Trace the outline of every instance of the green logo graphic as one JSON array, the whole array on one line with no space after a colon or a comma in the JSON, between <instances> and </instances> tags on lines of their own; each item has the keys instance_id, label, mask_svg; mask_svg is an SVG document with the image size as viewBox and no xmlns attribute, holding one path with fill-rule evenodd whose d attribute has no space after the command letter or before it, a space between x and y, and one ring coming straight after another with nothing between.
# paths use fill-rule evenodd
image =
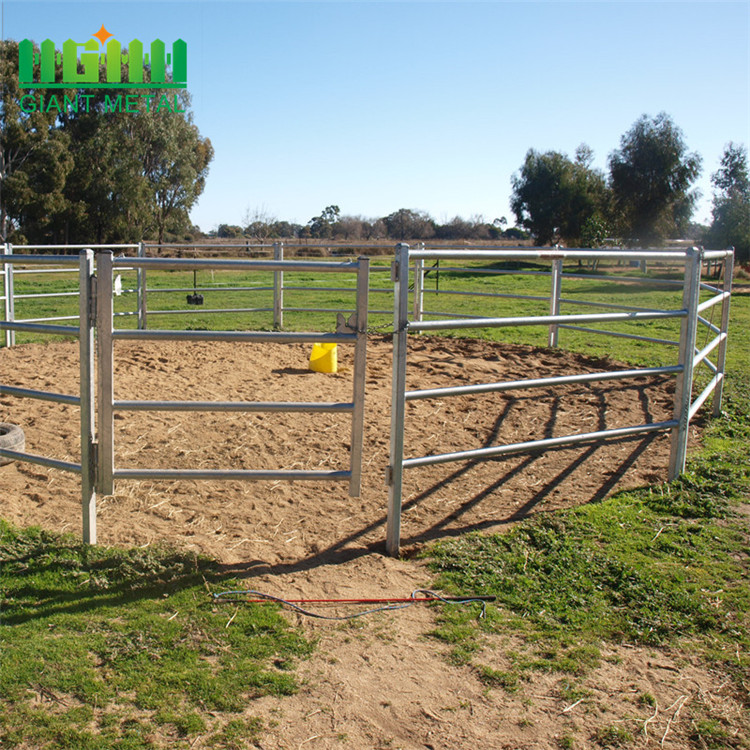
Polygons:
<instances>
[{"instance_id":1,"label":"green logo graphic","mask_svg":"<svg viewBox=\"0 0 750 750\"><path fill-rule=\"evenodd\" d=\"M18 44L19 62L19 85L23 88L82 88L95 89L118 88L160 89L170 88L187 89L187 43L180 38L173 42L171 53L166 52L166 44L158 38L150 44L150 53L144 53L144 44L138 39L130 40L125 54L121 43L102 26L86 43L79 43L69 39L62 44L62 53L56 53L54 42L47 38L40 44L40 52L35 52L32 41L25 39ZM62 65L62 81L55 81L56 65ZM100 62L104 67L106 81L100 81ZM150 66L150 82L144 82L146 66ZM127 81L123 81L123 65L127 65ZM171 82L167 82L167 69L171 66ZM83 50L79 59L79 47Z\"/></svg>"}]
</instances>

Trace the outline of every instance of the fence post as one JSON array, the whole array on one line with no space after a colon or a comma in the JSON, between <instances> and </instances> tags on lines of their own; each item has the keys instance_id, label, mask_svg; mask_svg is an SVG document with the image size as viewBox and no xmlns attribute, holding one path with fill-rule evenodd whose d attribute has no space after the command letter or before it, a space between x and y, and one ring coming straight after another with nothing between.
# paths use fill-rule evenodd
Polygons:
<instances>
[{"instance_id":1,"label":"fence post","mask_svg":"<svg viewBox=\"0 0 750 750\"><path fill-rule=\"evenodd\" d=\"M678 364L684 368L676 377L673 417L679 424L672 429L669 468L669 480L673 480L684 471L686 459L689 430L689 413L692 400L693 366L697 328L697 309L699 301L702 260L702 252L697 248L691 248L686 255L682 307L688 314L682 319L681 326Z\"/></svg>"},{"instance_id":2,"label":"fence post","mask_svg":"<svg viewBox=\"0 0 750 750\"><path fill-rule=\"evenodd\" d=\"M138 316L138 330L145 330L147 327L147 291L146 268L139 267L137 270L137 294ZM139 242L137 253L138 258L144 258L146 255L145 247L143 242Z\"/></svg>"},{"instance_id":3,"label":"fence post","mask_svg":"<svg viewBox=\"0 0 750 750\"><path fill-rule=\"evenodd\" d=\"M274 294L273 305L274 328L281 330L284 324L283 316L284 304L284 286L283 271L274 271L273 296ZM275 242L273 245L274 261L284 261L283 242Z\"/></svg>"},{"instance_id":4,"label":"fence post","mask_svg":"<svg viewBox=\"0 0 750 750\"><path fill-rule=\"evenodd\" d=\"M99 416L97 490L101 495L111 495L113 490L114 455L113 436L114 429L113 410L113 355L112 250L99 251L97 259L96 298L96 313L98 376L98 412Z\"/></svg>"},{"instance_id":5,"label":"fence post","mask_svg":"<svg viewBox=\"0 0 750 750\"><path fill-rule=\"evenodd\" d=\"M4 318L6 322L13 322L15 319L14 304L14 280L13 265L9 263L4 263ZM9 348L15 345L15 330L5 330L5 345ZM12 255L13 252L12 245L9 243L4 245L3 252L6 255Z\"/></svg>"},{"instance_id":6,"label":"fence post","mask_svg":"<svg viewBox=\"0 0 750 750\"><path fill-rule=\"evenodd\" d=\"M388 498L386 547L388 554L395 556L399 555L401 521L405 403L407 344L409 276L409 244L399 243L396 248L396 258L392 267L392 280L394 284L393 374L392 379L390 455L387 472Z\"/></svg>"},{"instance_id":7,"label":"fence post","mask_svg":"<svg viewBox=\"0 0 750 750\"><path fill-rule=\"evenodd\" d=\"M563 260L561 259L552 260L551 273L550 315L560 315L560 310L561 284L562 280ZM559 329L558 324L552 324L549 326L548 347L558 347Z\"/></svg>"},{"instance_id":8,"label":"fence post","mask_svg":"<svg viewBox=\"0 0 750 750\"><path fill-rule=\"evenodd\" d=\"M90 249L80 251L79 280L79 341L80 363L80 408L81 464L82 525L83 540L85 544L97 544L96 510L96 445L94 432L95 428L95 372L94 353L95 309L96 305L94 267L94 252Z\"/></svg>"},{"instance_id":9,"label":"fence post","mask_svg":"<svg viewBox=\"0 0 750 750\"><path fill-rule=\"evenodd\" d=\"M419 258L414 261L413 308L413 319L418 322L422 320L423 315L424 297L424 259ZM424 243L418 243L418 249L424 250Z\"/></svg>"},{"instance_id":10,"label":"fence post","mask_svg":"<svg viewBox=\"0 0 750 750\"><path fill-rule=\"evenodd\" d=\"M722 377L718 382L714 391L712 410L713 417L720 417L722 401L726 361L727 339L725 338L719 345L716 364L717 366L717 373L721 373ZM724 271L723 292L731 294L734 263L734 248L730 248L731 252L725 259L724 266ZM728 334L728 331L731 297L727 296L723 301L722 306L721 321L720 325L721 333Z\"/></svg>"},{"instance_id":11,"label":"fence post","mask_svg":"<svg viewBox=\"0 0 750 750\"><path fill-rule=\"evenodd\" d=\"M351 444L351 473L349 495L353 497L359 497L361 488L361 472L363 448L367 349L367 336L369 289L369 258L361 255L358 260L356 303L356 337L353 382L353 404Z\"/></svg>"}]
</instances>

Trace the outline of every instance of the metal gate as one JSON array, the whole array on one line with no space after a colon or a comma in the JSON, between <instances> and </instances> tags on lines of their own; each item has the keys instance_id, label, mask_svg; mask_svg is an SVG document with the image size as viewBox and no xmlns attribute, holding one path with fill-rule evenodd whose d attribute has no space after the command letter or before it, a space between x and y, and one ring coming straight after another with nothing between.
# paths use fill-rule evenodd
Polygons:
<instances>
[{"instance_id":1,"label":"metal gate","mask_svg":"<svg viewBox=\"0 0 750 750\"><path fill-rule=\"evenodd\" d=\"M91 249L85 249L76 257L3 254L7 295L7 271L13 263L79 266L79 326L67 326L6 320L0 323L5 332L24 331L77 336L80 349L80 396L69 396L0 385L0 393L21 397L39 398L81 407L81 462L75 464L30 454L0 449L1 456L81 474L81 482L84 543L96 543L96 494L112 494L115 480L152 479L216 479L256 481L263 480L312 480L348 482L350 496L359 496L361 483L365 390L369 259L364 257L352 262L321 262L131 258L113 258L111 249L99 249L95 256ZM356 274L356 310L347 321L341 314L334 333L315 332L295 333L288 332L155 330L127 330L114 328L113 295L113 273L120 267L143 269L209 269L282 272L293 271ZM351 401L337 402L118 401L114 399L114 364L113 345L115 340L158 341L240 341L263 343L328 343L354 346L353 388ZM351 448L348 468L336 471L258 470L125 469L115 466L114 415L118 411L179 411L345 413L351 415Z\"/></svg>"},{"instance_id":2,"label":"metal gate","mask_svg":"<svg viewBox=\"0 0 750 750\"><path fill-rule=\"evenodd\" d=\"M456 461L480 460L670 430L672 439L669 472L670 480L685 469L689 422L713 392L714 415L720 411L726 349L733 257L733 251L705 251L695 248L685 251L663 251L617 252L616 259L626 261L678 261L685 264L682 283L683 295L681 308L669 310L643 309L614 304L591 303L594 307L619 308L619 311L560 315L562 260L593 260L612 257L612 253L593 250L411 250L407 244L398 247L393 274L395 287L390 459L387 471L388 496L387 549L391 555L399 554L403 473L407 469ZM664 374L675 375L676 385L672 419L658 422L427 456L404 457L404 426L406 401L545 387L555 385L623 379ZM676 345L679 353L675 365L504 382L406 391L406 377L408 332L512 326L540 326L549 328L548 346L557 346L558 328L576 328L590 334L612 335ZM424 315L445 315L440 313L426 313L422 307L424 260L460 260L527 260L551 263L551 290L548 315L491 318L474 316L448 319L424 320ZM681 319L680 341L665 341L629 333L617 333L582 327L585 323L656 320L670 318ZM701 282L701 271L704 261L725 260L724 287L718 288ZM703 361L713 371L713 378L697 399L692 399L693 371ZM718 327L701 316L702 312L718 304L722 305L721 323ZM715 337L700 350L696 349L696 333L700 323ZM411 311L409 303L409 273L412 260L414 264L414 303ZM718 348L717 363L710 362L707 355ZM712 296L700 303L700 290L709 291ZM524 298L513 294L489 296Z\"/></svg>"}]
</instances>

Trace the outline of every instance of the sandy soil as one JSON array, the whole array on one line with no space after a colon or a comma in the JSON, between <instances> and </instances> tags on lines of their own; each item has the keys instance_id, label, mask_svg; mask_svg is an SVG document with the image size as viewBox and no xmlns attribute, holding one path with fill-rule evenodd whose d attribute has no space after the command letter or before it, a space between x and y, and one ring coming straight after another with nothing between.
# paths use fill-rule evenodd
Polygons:
<instances>
[{"instance_id":1,"label":"sandy soil","mask_svg":"<svg viewBox=\"0 0 750 750\"><path fill-rule=\"evenodd\" d=\"M666 434L473 464L448 464L407 471L404 479L403 559L384 556L386 492L384 476L388 458L391 349L389 341L371 340L368 353L367 410L362 496L349 498L346 484L215 481L117 481L114 496L98 499L98 542L143 545L163 540L214 556L252 588L286 598L408 596L412 589L431 586L428 570L411 554L427 542L476 530L497 531L528 515L602 499L614 489L665 479L669 446ZM556 748L570 735L578 748L595 747L594 733L603 727L622 727L634 734L636 746L684 747L694 710L707 701L724 706L728 717L739 710L719 678L666 652L621 646L612 649L584 683L591 695L573 708L561 698L561 676L539 675L512 696L499 689L487 690L470 667L450 665L447 646L426 636L434 626L435 612L422 606L339 624L307 619L303 624L321 643L316 655L302 666L303 690L292 698L262 698L249 705L246 713L263 717L267 728L258 748ZM670 419L672 380L643 379L461 398L411 402L407 407L406 456L415 456ZM341 469L347 466L351 430L347 418L334 415L121 412L114 422L117 467ZM117 342L115 349L115 399L276 400L351 400L351 351L339 346L339 373L328 375L308 371L306 346ZM408 387L429 387L619 368L619 364L559 351L475 341L419 338L410 343ZM80 492L76 476L16 462L0 468L0 515L12 522L80 533ZM23 426L28 452L76 461L80 455L77 408L0 396L0 420ZM0 350L0 379L4 384L76 394L78 386L77 346L53 343ZM513 639L489 640L480 660L501 669ZM656 697L658 710L636 702L644 691Z\"/></svg>"}]
</instances>

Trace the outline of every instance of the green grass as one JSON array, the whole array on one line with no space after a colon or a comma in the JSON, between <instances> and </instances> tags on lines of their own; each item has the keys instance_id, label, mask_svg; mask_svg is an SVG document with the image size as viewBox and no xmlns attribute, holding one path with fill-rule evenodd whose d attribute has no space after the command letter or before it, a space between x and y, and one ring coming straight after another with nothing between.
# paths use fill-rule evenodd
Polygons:
<instances>
[{"instance_id":1,"label":"green grass","mask_svg":"<svg viewBox=\"0 0 750 750\"><path fill-rule=\"evenodd\" d=\"M702 450L691 457L687 472L674 482L630 490L581 508L539 516L497 536L472 535L436 544L427 553L441 587L458 594L492 594L498 598L479 622L477 609L445 608L432 634L451 645L453 663L470 666L489 688L521 693L534 672L558 673L560 697L571 703L589 695L581 681L600 661L602 643L638 643L692 655L724 673L746 699L750 646L749 548L746 516L750 479L747 451L750 433L750 296L733 298L723 415L704 431ZM198 735L210 747L240 748L263 732L259 720L238 715L252 696L295 691L293 665L312 648L274 609L250 607L230 611L211 604L205 586L233 588L234 582L219 582L209 562L171 551L86 549L70 538L2 525L0 529L0 594L2 598L0 695L0 745L10 747L117 748L188 747ZM675 363L675 347L561 330L560 345L569 350L644 366ZM679 308L680 292L638 284L616 285L600 279L564 279L562 297L646 307ZM440 289L496 291L545 296L550 280L538 276L510 275L495 277L470 270L440 274ZM499 316L547 313L547 302L437 295L426 291L425 309ZM151 316L150 328L271 329L271 313L209 315L195 307L189 315ZM709 713L693 718L690 741L697 747L747 747L730 743L723 721ZM271 306L271 293L217 291L204 292L205 307ZM288 306L352 307L352 292L287 291ZM482 329L475 334L486 339L545 346L546 328ZM75 298L18 302L17 317L76 314ZM75 284L75 276L17 276L20 291L57 291ZM333 330L335 313L287 313L287 328ZM510 635L517 641L501 669L483 664L483 649ZM354 286L354 277L286 275L288 286ZM207 275L198 285L270 285L272 276ZM192 287L192 273L148 273L153 288ZM150 309L188 309L184 292L149 294ZM627 731L611 726L602 728L593 739L604 748L629 744ZM638 325L637 333L676 340L678 323L669 321ZM391 294L372 294L370 306L386 310L393 304ZM115 299L118 312L135 310L134 294ZM387 289L389 274L377 273L372 284ZM389 324L390 315L373 315L370 324ZM134 327L135 317L120 317L116 325ZM574 748L574 737L565 734L557 744ZM710 377L705 367L698 372L698 387ZM564 303L563 313L586 309ZM40 339L19 333L18 342ZM131 275L124 274L124 287L132 286Z\"/></svg>"},{"instance_id":2,"label":"green grass","mask_svg":"<svg viewBox=\"0 0 750 750\"><path fill-rule=\"evenodd\" d=\"M164 746L187 747L197 734L209 738L216 747L235 747L239 736L254 736L260 728L236 717L252 698L266 694L287 695L298 689L293 665L310 653L312 646L273 607L252 605L229 608L215 603L208 592L238 587L236 581L220 579L213 563L186 553L165 549L118 550L84 546L78 540L33 528L19 529L0 521L0 572L2 669L0 673L0 743L1 747L147 748Z\"/></svg>"},{"instance_id":3,"label":"green grass","mask_svg":"<svg viewBox=\"0 0 750 750\"><path fill-rule=\"evenodd\" d=\"M490 684L517 689L537 671L570 674L576 686L599 662L598 648L601 643L645 644L698 658L727 677L743 702L750 703L746 678L750 667L750 539L747 522L750 493L750 462L747 449L750 438L750 297L740 294L733 300L723 417L709 422L702 438L702 448L691 456L685 473L672 482L617 493L599 503L543 515L521 523L504 534L468 536L436 543L426 554L441 586L453 594L497 596L497 604L488 606L485 620L466 610L442 610L433 635L452 645L456 660L474 666ZM690 740L694 747L749 747L725 731L725 720L706 711L693 719ZM481 662L491 634L520 637L523 646L506 654L511 666L498 674ZM594 738L601 747L616 747L630 743L629 737L607 726Z\"/></svg>"}]
</instances>

